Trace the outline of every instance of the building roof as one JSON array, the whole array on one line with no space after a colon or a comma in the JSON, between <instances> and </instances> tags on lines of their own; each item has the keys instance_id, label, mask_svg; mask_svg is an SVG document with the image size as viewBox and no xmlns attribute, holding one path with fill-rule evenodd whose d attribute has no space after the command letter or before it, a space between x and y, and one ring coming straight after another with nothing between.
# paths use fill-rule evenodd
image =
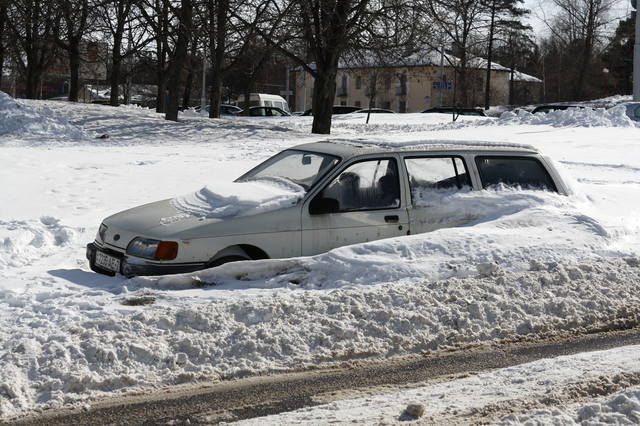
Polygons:
<instances>
[{"instance_id":1,"label":"building roof","mask_svg":"<svg viewBox=\"0 0 640 426\"><path fill-rule=\"evenodd\" d=\"M338 69L380 68L393 67L430 66L439 66L442 60L445 67L455 66L460 62L459 58L446 52L442 59L440 51L432 49L424 49L407 56L398 56L394 58L379 59L373 54L339 60ZM518 82L542 83L542 79L514 70L513 81ZM480 57L472 57L467 59L467 67L474 69L486 69L487 65L487 59ZM492 62L491 69L498 72L511 72L511 69L496 62ZM313 69L315 68L315 62L308 65Z\"/></svg>"}]
</instances>

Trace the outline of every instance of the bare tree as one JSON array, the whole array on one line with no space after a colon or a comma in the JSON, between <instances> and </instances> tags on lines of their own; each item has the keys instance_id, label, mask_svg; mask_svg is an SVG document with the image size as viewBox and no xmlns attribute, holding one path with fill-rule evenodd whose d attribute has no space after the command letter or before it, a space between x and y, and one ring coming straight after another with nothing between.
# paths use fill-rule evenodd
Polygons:
<instances>
[{"instance_id":1,"label":"bare tree","mask_svg":"<svg viewBox=\"0 0 640 426\"><path fill-rule=\"evenodd\" d=\"M137 15L134 6L140 1L136 0L103 0L98 7L98 13L102 24L103 32L111 42L111 68L109 76L110 92L110 105L118 106L120 102L120 88L125 60L138 52L153 40L145 29L143 20Z\"/></svg>"},{"instance_id":2,"label":"bare tree","mask_svg":"<svg viewBox=\"0 0 640 426\"><path fill-rule=\"evenodd\" d=\"M174 9L174 12L178 19L176 23L176 29L177 37L172 51L169 58L167 73L168 99L166 105L165 119L175 121L178 119L180 85L181 76L187 56L190 41L192 33L193 7L192 0L181 0L179 9Z\"/></svg>"},{"instance_id":3,"label":"bare tree","mask_svg":"<svg viewBox=\"0 0 640 426\"><path fill-rule=\"evenodd\" d=\"M454 68L457 76L455 91L457 98L455 102L467 107L469 103L469 86L468 73L470 54L470 50L477 40L474 35L481 22L481 18L484 10L479 1L475 0L423 0L429 17L436 27L436 32L440 32L447 39L451 41L454 55L458 57L457 61L447 58L448 64Z\"/></svg>"},{"instance_id":4,"label":"bare tree","mask_svg":"<svg viewBox=\"0 0 640 426\"><path fill-rule=\"evenodd\" d=\"M8 3L8 27L13 59L16 63L21 73L25 76L26 86L26 96L30 99L36 99L39 95L43 73L51 65L56 54L54 37L55 17L57 12L54 2L42 0L13 0Z\"/></svg>"},{"instance_id":5,"label":"bare tree","mask_svg":"<svg viewBox=\"0 0 640 426\"><path fill-rule=\"evenodd\" d=\"M487 66L485 82L485 89L484 108L488 110L490 106L491 80L491 74L495 40L498 33L506 31L510 32L518 28L522 29L531 28L521 22L521 18L530 12L520 7L524 0L479 0L480 4L485 8L488 24L487 49Z\"/></svg>"},{"instance_id":6,"label":"bare tree","mask_svg":"<svg viewBox=\"0 0 640 426\"><path fill-rule=\"evenodd\" d=\"M54 28L54 32L56 43L68 54L70 78L70 87L68 99L73 102L78 102L79 80L79 76L81 61L81 44L87 32L89 20L90 12L95 5L88 0L56 0L57 12L57 22Z\"/></svg>"},{"instance_id":7,"label":"bare tree","mask_svg":"<svg viewBox=\"0 0 640 426\"><path fill-rule=\"evenodd\" d=\"M299 65L314 78L313 97L312 102L313 116L312 133L330 134L332 107L336 91L336 79L339 62L345 53L358 48L366 47L371 40L385 38L395 43L401 36L387 32L394 28L391 19L398 23L413 22L409 19L404 20L399 17L400 13L413 7L413 1L385 0L285 0L273 1L270 10L272 18L269 23L269 29L260 29L260 34L269 44Z\"/></svg>"},{"instance_id":8,"label":"bare tree","mask_svg":"<svg viewBox=\"0 0 640 426\"><path fill-rule=\"evenodd\" d=\"M169 38L171 30L171 0L146 0L141 4L139 4L139 9L149 27L150 34L155 43L156 61L156 75L157 85L156 108L156 112L165 112L165 95L167 79L167 59L170 48L169 43Z\"/></svg>"},{"instance_id":9,"label":"bare tree","mask_svg":"<svg viewBox=\"0 0 640 426\"><path fill-rule=\"evenodd\" d=\"M574 80L573 95L577 101L585 96L585 89L586 77L594 57L595 49L603 38L603 31L610 22L609 14L617 0L552 0L559 10L551 22L546 22L554 38L561 42L565 47L573 50L573 57L578 56L577 66L575 70L577 75Z\"/></svg>"},{"instance_id":10,"label":"bare tree","mask_svg":"<svg viewBox=\"0 0 640 426\"><path fill-rule=\"evenodd\" d=\"M5 59L5 55L6 31L5 32L7 14L8 0L0 0L0 88L2 84L3 68Z\"/></svg>"}]
</instances>

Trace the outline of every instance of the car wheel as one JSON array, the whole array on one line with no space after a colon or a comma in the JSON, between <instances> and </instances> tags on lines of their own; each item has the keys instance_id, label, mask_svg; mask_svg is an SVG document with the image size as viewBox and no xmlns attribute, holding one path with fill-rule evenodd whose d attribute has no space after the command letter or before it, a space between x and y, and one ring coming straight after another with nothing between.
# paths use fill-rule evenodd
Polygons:
<instances>
[{"instance_id":1,"label":"car wheel","mask_svg":"<svg viewBox=\"0 0 640 426\"><path fill-rule=\"evenodd\" d=\"M239 261L251 260L249 258L237 255L228 255L230 256L225 256L214 260L207 266L210 268L222 265L222 264L234 262Z\"/></svg>"}]
</instances>

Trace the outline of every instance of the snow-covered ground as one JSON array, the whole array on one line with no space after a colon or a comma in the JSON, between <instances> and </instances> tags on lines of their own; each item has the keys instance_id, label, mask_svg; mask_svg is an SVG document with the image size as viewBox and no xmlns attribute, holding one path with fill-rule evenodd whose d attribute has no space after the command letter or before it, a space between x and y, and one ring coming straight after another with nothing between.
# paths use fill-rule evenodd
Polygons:
<instances>
[{"instance_id":1,"label":"snow-covered ground","mask_svg":"<svg viewBox=\"0 0 640 426\"><path fill-rule=\"evenodd\" d=\"M148 109L48 102L17 102L0 93L0 306L0 419L68 403L77 403L118 392L200 380L215 380L366 357L379 358L524 335L549 335L560 330L592 328L623 320L637 321L640 304L640 130L618 110L553 112L542 120L523 112L494 118L461 117L454 124L448 114L377 114L365 125L366 115L357 114L335 117L332 136L310 135L311 118L254 119L240 118L214 120L187 114L180 123L167 122ZM101 220L112 213L151 201L190 194L202 188L228 187L234 178L271 155L292 145L331 138L408 145L429 139L506 141L534 145L554 159L572 182L576 193L568 197L533 191L486 191L449 197L441 201L461 214L471 210L481 218L469 226L345 247L313 257L231 264L187 276L127 279L93 274L86 263L83 246L93 240Z\"/></svg>"}]
</instances>

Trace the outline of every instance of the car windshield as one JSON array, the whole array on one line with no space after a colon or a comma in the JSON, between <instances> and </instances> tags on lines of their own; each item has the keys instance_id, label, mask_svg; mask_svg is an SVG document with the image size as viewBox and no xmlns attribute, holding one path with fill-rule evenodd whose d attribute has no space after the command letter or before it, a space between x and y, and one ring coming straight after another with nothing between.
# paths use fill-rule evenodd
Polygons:
<instances>
[{"instance_id":1,"label":"car windshield","mask_svg":"<svg viewBox=\"0 0 640 426\"><path fill-rule=\"evenodd\" d=\"M340 158L330 155L321 153L295 150L286 150L270 158L236 180L239 182L277 177L286 179L301 186L307 191L321 178L339 162Z\"/></svg>"}]
</instances>

